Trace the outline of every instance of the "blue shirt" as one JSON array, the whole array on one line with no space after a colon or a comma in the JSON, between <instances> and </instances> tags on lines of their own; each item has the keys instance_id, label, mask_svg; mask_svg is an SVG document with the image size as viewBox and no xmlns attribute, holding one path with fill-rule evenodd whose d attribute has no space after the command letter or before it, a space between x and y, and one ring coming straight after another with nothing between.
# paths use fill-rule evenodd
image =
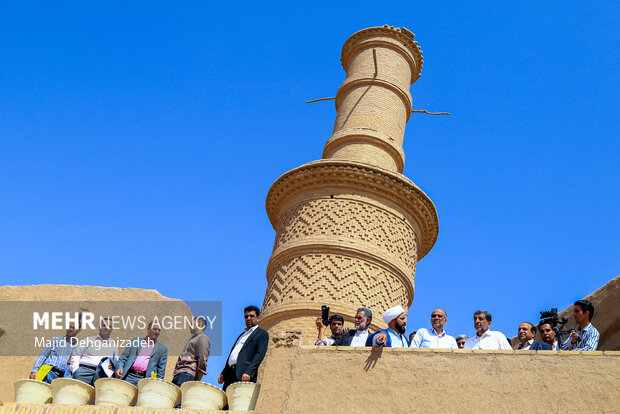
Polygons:
<instances>
[{"instance_id":1,"label":"blue shirt","mask_svg":"<svg viewBox=\"0 0 620 414\"><path fill-rule=\"evenodd\" d=\"M35 362L31 372L37 372L42 365L50 365L62 372L65 372L68 368L68 360L76 347L78 342L77 338L73 338L73 341L64 336L60 336L56 337L53 337L45 348Z\"/></svg>"},{"instance_id":2,"label":"blue shirt","mask_svg":"<svg viewBox=\"0 0 620 414\"><path fill-rule=\"evenodd\" d=\"M578 339L576 343L572 344L571 342L572 336L569 335L568 339L562 344L561 349L564 350L589 351L594 351L597 349L600 335L596 328L590 323L582 330L577 327L577 331L580 335L580 339Z\"/></svg>"},{"instance_id":3,"label":"blue shirt","mask_svg":"<svg viewBox=\"0 0 620 414\"><path fill-rule=\"evenodd\" d=\"M382 346L396 348L408 348L408 342L406 338L403 334L400 334L388 327L387 329L379 331L373 334L372 340L369 336L369 338L372 342L371 346ZM380 333L386 333L387 335L386 343L382 345L376 341L376 336ZM368 340L367 343L368 346Z\"/></svg>"}]
</instances>

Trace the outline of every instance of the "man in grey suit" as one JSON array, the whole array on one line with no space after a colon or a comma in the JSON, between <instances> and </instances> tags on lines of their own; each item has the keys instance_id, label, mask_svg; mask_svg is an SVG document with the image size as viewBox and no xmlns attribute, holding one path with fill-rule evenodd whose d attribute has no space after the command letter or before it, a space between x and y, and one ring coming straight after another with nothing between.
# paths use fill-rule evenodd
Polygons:
<instances>
[{"instance_id":1,"label":"man in grey suit","mask_svg":"<svg viewBox=\"0 0 620 414\"><path fill-rule=\"evenodd\" d=\"M167 347L156 340L162 330L156 321L151 321L147 328L147 336L132 339L130 346L126 347L118 361L115 376L128 382L136 386L141 379L156 377L163 380L167 362Z\"/></svg>"}]
</instances>

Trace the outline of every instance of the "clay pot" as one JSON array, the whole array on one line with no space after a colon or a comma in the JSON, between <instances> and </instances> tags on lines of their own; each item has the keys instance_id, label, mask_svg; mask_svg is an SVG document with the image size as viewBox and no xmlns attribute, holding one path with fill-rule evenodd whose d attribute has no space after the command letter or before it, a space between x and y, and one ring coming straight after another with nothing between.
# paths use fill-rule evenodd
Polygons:
<instances>
[{"instance_id":1,"label":"clay pot","mask_svg":"<svg viewBox=\"0 0 620 414\"><path fill-rule=\"evenodd\" d=\"M112 378L102 378L95 381L95 391L96 389L95 405L106 406L130 406L135 404L138 393L138 388L126 381Z\"/></svg>"},{"instance_id":2,"label":"clay pot","mask_svg":"<svg viewBox=\"0 0 620 414\"><path fill-rule=\"evenodd\" d=\"M250 382L236 382L227 387L226 393L228 398L229 410L244 411L254 410L257 401L260 388L260 385Z\"/></svg>"},{"instance_id":3,"label":"clay pot","mask_svg":"<svg viewBox=\"0 0 620 414\"><path fill-rule=\"evenodd\" d=\"M14 401L22 403L33 403L44 404L51 403L53 398L53 393L52 386L49 384L41 381L29 379L22 379L14 381Z\"/></svg>"},{"instance_id":4,"label":"clay pot","mask_svg":"<svg viewBox=\"0 0 620 414\"><path fill-rule=\"evenodd\" d=\"M167 408L173 408L180 402L181 394L180 388L171 383L161 379L155 378L147 378L139 381L138 386L139 391L136 405L140 407Z\"/></svg>"},{"instance_id":5,"label":"clay pot","mask_svg":"<svg viewBox=\"0 0 620 414\"><path fill-rule=\"evenodd\" d=\"M227 402L227 397L225 392L220 389L220 388L210 384L198 381L191 381L183 383L181 386L182 398L181 408L186 408L204 410L222 410Z\"/></svg>"},{"instance_id":6,"label":"clay pot","mask_svg":"<svg viewBox=\"0 0 620 414\"><path fill-rule=\"evenodd\" d=\"M53 395L53 404L78 405L91 405L94 401L95 393L95 389L94 387L76 379L64 378L58 378L52 381Z\"/></svg>"}]
</instances>

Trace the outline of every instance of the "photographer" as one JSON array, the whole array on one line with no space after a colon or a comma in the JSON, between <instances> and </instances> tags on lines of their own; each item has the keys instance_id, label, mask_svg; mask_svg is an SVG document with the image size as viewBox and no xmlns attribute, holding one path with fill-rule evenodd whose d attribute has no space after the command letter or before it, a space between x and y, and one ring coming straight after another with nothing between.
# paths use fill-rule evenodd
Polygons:
<instances>
[{"instance_id":1,"label":"photographer","mask_svg":"<svg viewBox=\"0 0 620 414\"><path fill-rule=\"evenodd\" d=\"M562 344L561 349L564 350L589 351L595 351L597 348L600 335L596 328L590 322L594 314L594 307L590 301L583 299L574 303L573 316L578 326L578 330L572 330L571 334L567 340Z\"/></svg>"},{"instance_id":2,"label":"photographer","mask_svg":"<svg viewBox=\"0 0 620 414\"><path fill-rule=\"evenodd\" d=\"M323 319L320 317L316 319L316 325L318 329L318 335L317 339L315 343L316 346L328 346L333 345L336 340L341 336L343 332L344 318L339 315L333 315L327 321L329 325L332 335L328 338L324 338L324 332L326 327L324 326Z\"/></svg>"}]
</instances>

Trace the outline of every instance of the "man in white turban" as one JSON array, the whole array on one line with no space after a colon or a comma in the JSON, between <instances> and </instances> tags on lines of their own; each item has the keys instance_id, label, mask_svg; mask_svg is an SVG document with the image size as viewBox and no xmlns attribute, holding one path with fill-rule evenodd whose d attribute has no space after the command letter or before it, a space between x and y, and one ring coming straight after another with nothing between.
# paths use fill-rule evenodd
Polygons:
<instances>
[{"instance_id":1,"label":"man in white turban","mask_svg":"<svg viewBox=\"0 0 620 414\"><path fill-rule=\"evenodd\" d=\"M409 344L405 335L406 329L407 314L402 306L398 305L389 309L383 314L383 319L390 326L386 329L378 331L367 338L366 346L381 347L408 348Z\"/></svg>"}]
</instances>

